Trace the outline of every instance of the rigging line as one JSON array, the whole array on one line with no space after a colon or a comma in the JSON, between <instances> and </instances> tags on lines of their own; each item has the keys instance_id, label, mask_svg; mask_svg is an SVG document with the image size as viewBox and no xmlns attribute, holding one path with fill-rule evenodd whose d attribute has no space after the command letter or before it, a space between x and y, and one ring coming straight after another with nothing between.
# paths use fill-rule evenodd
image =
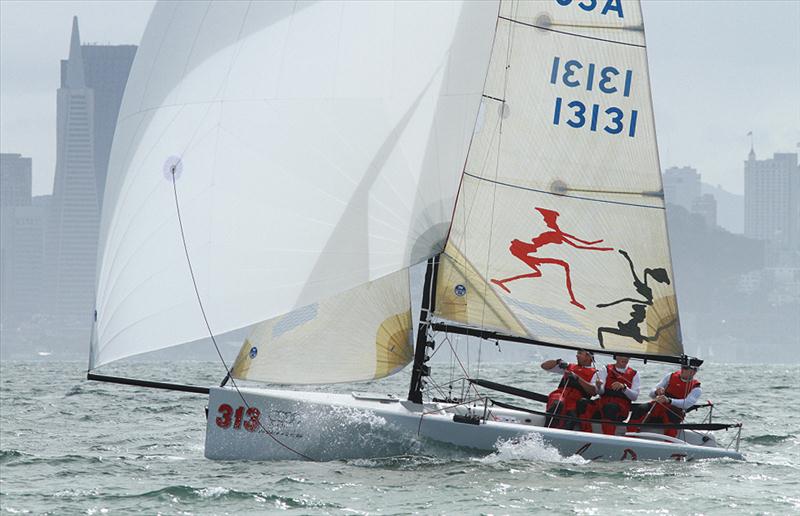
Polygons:
<instances>
[{"instance_id":1,"label":"rigging line","mask_svg":"<svg viewBox=\"0 0 800 516\"><path fill-rule=\"evenodd\" d=\"M456 211L462 191L464 174L466 171L466 167L469 160L474 139L476 134L474 130L480 115L480 105L477 111L472 125L473 129L467 149L458 188L456 194L451 215L450 222L445 239L445 243L450 240L450 235L455 219ZM499 17L501 10L501 6L498 1L497 12L497 18L495 22L495 29L492 38L492 42L484 80L481 92L485 92L490 70L489 70L494 52L494 48L497 37L497 32L499 25Z\"/></svg>"},{"instance_id":2,"label":"rigging line","mask_svg":"<svg viewBox=\"0 0 800 516\"><path fill-rule=\"evenodd\" d=\"M429 382L431 386L432 387L427 387L425 388L425 392L429 392L433 390L438 391L439 395L440 395L444 398L446 398L446 396L440 385L434 381L435 380L429 378Z\"/></svg>"},{"instance_id":3,"label":"rigging line","mask_svg":"<svg viewBox=\"0 0 800 516\"><path fill-rule=\"evenodd\" d=\"M464 374L466 379L470 379L471 378L468 371L464 368L463 364L460 359L452 348L452 344L450 344L451 350L456 359ZM476 395L480 396L481 395L477 388L474 384L470 383L470 387L475 391ZM467 346L468 351L469 353L469 346Z\"/></svg>"},{"instance_id":4,"label":"rigging line","mask_svg":"<svg viewBox=\"0 0 800 516\"><path fill-rule=\"evenodd\" d=\"M505 60L505 67L503 73L503 85L502 98L507 98L510 70L510 64L515 33L515 25L509 25L508 37ZM494 174L496 180L499 174L502 144L503 131L507 105L504 101L500 107L500 117L498 125L498 150L495 161L495 167ZM487 246L486 255L486 265L483 276L485 278L489 278L489 267L491 262L492 246L494 227L494 223L490 224L488 239L490 245ZM487 293L490 288L488 282L484 282L482 295L483 301L481 308L481 317L480 322L482 328L485 323L487 304ZM490 217L490 221L494 221L497 202L497 182L493 187ZM482 355L483 341L479 339L478 344L478 362L476 372L477 377L480 377ZM516 15L519 5L518 1L512 7L512 13Z\"/></svg>"},{"instance_id":5,"label":"rigging line","mask_svg":"<svg viewBox=\"0 0 800 516\"><path fill-rule=\"evenodd\" d=\"M466 196L464 185L464 177L468 163L472 154L473 145L476 135L475 129L478 121L481 115L481 108L483 103L481 100L481 105L475 114L475 118L472 125L473 129L467 149L457 190L451 214L450 222L445 239L445 245L443 250L447 248L447 244L450 240L452 230L456 222L456 217L459 205L463 205L467 202L462 199L462 196ZM495 29L492 36L492 41L481 93L484 94L489 79L491 64L493 60L497 39L497 35L500 23L499 18L502 6L498 1L497 10L497 17L495 21ZM467 222L471 209L464 208L466 212L462 219L462 235L464 235L462 241L464 257L467 253L466 248L466 230ZM460 271L466 279L466 262ZM459 270L459 264L455 263L452 269Z\"/></svg>"},{"instance_id":6,"label":"rigging line","mask_svg":"<svg viewBox=\"0 0 800 516\"><path fill-rule=\"evenodd\" d=\"M718 423L710 424L713 428L704 428L709 424L697 423L634 423L622 421L616 421L605 419L584 418L575 416L561 415L552 415L548 413L531 409L515 406L498 401L489 398L492 404L504 408L509 408L527 413L546 416L551 416L555 419L559 419L569 421L595 423L604 423L619 427L622 426L633 426L657 428L678 428L684 430L695 430L700 425L704 426L699 429L714 430L727 430L731 428L737 428L741 427L741 423Z\"/></svg>"},{"instance_id":7,"label":"rigging line","mask_svg":"<svg viewBox=\"0 0 800 516\"><path fill-rule=\"evenodd\" d=\"M566 197L574 199L590 201L603 203L645 208L664 210L665 208L661 206L655 206L636 203L609 200L605 199L599 199L553 192L514 184L495 180L476 175L465 171L464 175L479 180L497 184L501 186L528 191L561 197Z\"/></svg>"},{"instance_id":8,"label":"rigging line","mask_svg":"<svg viewBox=\"0 0 800 516\"><path fill-rule=\"evenodd\" d=\"M228 366L220 350L206 314L202 301L191 261L185 236L179 204L175 175L175 165L171 170L171 174L176 211L179 225L180 233L190 275L192 281L198 304L206 327L217 354L229 377L232 384L245 406L250 410L251 406L245 398L235 380L231 374L231 370ZM259 427L272 439L281 446L303 458L310 461L315 461L314 459L298 451L284 443L267 430L259 417L258 422Z\"/></svg>"},{"instance_id":9,"label":"rigging line","mask_svg":"<svg viewBox=\"0 0 800 516\"><path fill-rule=\"evenodd\" d=\"M501 16L499 18L514 24L517 24L529 27L570 36L616 44L641 48L646 48L645 45L612 40L608 39L585 35L554 29L551 28Z\"/></svg>"}]
</instances>

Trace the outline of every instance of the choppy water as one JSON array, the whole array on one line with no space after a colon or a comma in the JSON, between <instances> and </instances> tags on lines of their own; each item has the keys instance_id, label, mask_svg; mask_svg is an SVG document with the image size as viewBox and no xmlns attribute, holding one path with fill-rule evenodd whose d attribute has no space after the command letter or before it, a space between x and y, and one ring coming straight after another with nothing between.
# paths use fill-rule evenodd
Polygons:
<instances>
[{"instance_id":1,"label":"choppy water","mask_svg":"<svg viewBox=\"0 0 800 516\"><path fill-rule=\"evenodd\" d=\"M0 507L4 513L96 514L103 513L227 514L289 512L300 514L416 514L526 514L533 513L578 514L732 514L800 514L800 416L796 393L800 365L734 366L710 365L701 372L705 397L718 403L717 417L745 421L742 449L748 461L712 460L686 463L646 462L587 462L578 457L565 457L534 442L502 446L495 454L479 455L446 448L416 447L414 453L383 458L325 462L214 462L203 458L205 397L84 381L84 364L75 362L47 363L3 362L0 401ZM208 385L219 381L220 365L210 363L130 364L110 372L132 376ZM485 365L482 376L547 393L555 379L539 372L535 364ZM404 394L407 383L406 373L367 388ZM666 369L649 364L643 373L644 385L652 385ZM719 441L726 442L734 436L721 432ZM327 389L348 392L347 385Z\"/></svg>"}]
</instances>

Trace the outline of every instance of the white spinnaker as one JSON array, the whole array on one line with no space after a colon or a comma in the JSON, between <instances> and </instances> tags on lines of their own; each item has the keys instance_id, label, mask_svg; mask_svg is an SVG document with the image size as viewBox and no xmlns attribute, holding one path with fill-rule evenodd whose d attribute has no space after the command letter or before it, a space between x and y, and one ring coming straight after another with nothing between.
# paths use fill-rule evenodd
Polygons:
<instances>
[{"instance_id":1,"label":"white spinnaker","mask_svg":"<svg viewBox=\"0 0 800 516\"><path fill-rule=\"evenodd\" d=\"M666 230L663 198L652 111L643 25L638 2L624 0L607 2L503 2L481 112L470 152L438 283L437 314L443 318L563 345L592 348L603 348L680 355L682 348Z\"/></svg>"},{"instance_id":2,"label":"white spinnaker","mask_svg":"<svg viewBox=\"0 0 800 516\"><path fill-rule=\"evenodd\" d=\"M174 168L187 247L212 332L221 333L266 320L408 267L441 250L485 79L497 11L496 2L377 2L166 2L156 5L136 57L123 101L111 155L100 234L93 367L128 356L207 337L188 269L177 221L172 176Z\"/></svg>"}]
</instances>

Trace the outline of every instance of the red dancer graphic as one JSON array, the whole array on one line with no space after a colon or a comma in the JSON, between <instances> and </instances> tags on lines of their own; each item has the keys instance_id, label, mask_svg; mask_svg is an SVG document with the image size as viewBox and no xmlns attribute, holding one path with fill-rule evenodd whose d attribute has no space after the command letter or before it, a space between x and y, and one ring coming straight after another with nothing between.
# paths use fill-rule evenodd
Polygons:
<instances>
[{"instance_id":1,"label":"red dancer graphic","mask_svg":"<svg viewBox=\"0 0 800 516\"><path fill-rule=\"evenodd\" d=\"M559 265L564 268L566 276L566 287L573 305L585 311L585 306L576 300L572 288L569 264L565 261L553 258L542 258L531 255L547 244L567 244L575 248L602 251L610 251L614 248L606 247L591 247L604 240L586 241L564 232L558 226L557 219L560 214L554 211L537 207L536 210L542 215L546 225L552 231L546 231L535 237L529 243L514 239L509 248L510 253L522 261L531 268L534 272L515 276L504 279L491 279L492 282L510 294L511 290L504 284L524 278L535 278L543 276L539 266L545 264L552 264ZM577 242L586 245L579 245Z\"/></svg>"}]
</instances>

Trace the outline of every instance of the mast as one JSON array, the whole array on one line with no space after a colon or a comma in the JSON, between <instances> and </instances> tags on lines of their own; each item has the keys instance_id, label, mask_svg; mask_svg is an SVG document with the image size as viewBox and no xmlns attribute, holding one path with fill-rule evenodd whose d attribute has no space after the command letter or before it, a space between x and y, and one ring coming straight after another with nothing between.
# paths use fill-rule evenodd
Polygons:
<instances>
[{"instance_id":1,"label":"mast","mask_svg":"<svg viewBox=\"0 0 800 516\"><path fill-rule=\"evenodd\" d=\"M427 359L427 348L434 348L434 342L428 338L428 328L430 315L435 308L435 292L439 260L439 254L428 259L425 277L416 344L408 400L417 403L422 403L422 390L424 386L423 377L430 375L430 367L426 365Z\"/></svg>"}]
</instances>

